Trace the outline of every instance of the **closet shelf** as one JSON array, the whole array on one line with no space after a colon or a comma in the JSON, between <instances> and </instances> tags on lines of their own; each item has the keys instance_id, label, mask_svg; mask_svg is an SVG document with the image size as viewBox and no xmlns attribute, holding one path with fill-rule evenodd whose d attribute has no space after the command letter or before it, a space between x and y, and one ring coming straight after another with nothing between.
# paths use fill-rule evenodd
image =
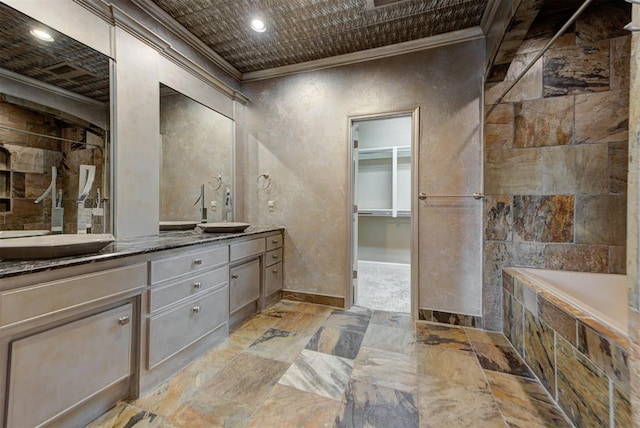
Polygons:
<instances>
[{"instance_id":1,"label":"closet shelf","mask_svg":"<svg viewBox=\"0 0 640 428\"><path fill-rule=\"evenodd\" d=\"M392 209L361 209L357 211L359 216L367 217L392 217ZM410 217L411 215L410 210L397 210L397 217Z\"/></svg>"}]
</instances>

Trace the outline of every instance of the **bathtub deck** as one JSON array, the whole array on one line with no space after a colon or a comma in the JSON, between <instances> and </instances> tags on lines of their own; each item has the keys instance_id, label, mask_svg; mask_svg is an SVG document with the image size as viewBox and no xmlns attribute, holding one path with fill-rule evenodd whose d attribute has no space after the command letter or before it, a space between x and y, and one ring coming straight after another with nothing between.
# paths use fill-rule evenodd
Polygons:
<instances>
[{"instance_id":1,"label":"bathtub deck","mask_svg":"<svg viewBox=\"0 0 640 428\"><path fill-rule=\"evenodd\" d=\"M558 409L503 335L419 321L414 323L407 314L364 310L336 311L323 306L282 301L262 314L255 316L231 334L227 341L202 356L163 385L131 404L118 407L94 424L92 428L124 425L120 419L145 417L154 426L188 427L199 426L257 426L261 427L348 426L456 427L461 426L497 427L514 426L570 426L563 413Z\"/></svg>"}]
</instances>

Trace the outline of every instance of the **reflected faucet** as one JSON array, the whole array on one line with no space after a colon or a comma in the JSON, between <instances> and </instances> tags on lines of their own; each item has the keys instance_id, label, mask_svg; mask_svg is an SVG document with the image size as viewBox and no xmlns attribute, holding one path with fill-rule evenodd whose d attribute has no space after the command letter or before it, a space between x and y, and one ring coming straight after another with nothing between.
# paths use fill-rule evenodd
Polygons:
<instances>
[{"instance_id":1,"label":"reflected faucet","mask_svg":"<svg viewBox=\"0 0 640 428\"><path fill-rule=\"evenodd\" d=\"M222 220L223 222L227 222L229 220L229 216L232 212L232 201L231 192L230 190L227 186L225 189L225 200L224 207L222 215Z\"/></svg>"},{"instance_id":2,"label":"reflected faucet","mask_svg":"<svg viewBox=\"0 0 640 428\"><path fill-rule=\"evenodd\" d=\"M207 223L207 212L205 204L205 185L203 184L202 183L200 191L200 195L196 201L195 200L194 206L198 204L198 202L200 202L200 206L201 220L202 223Z\"/></svg>"},{"instance_id":3,"label":"reflected faucet","mask_svg":"<svg viewBox=\"0 0 640 428\"><path fill-rule=\"evenodd\" d=\"M44 193L33 202L38 204L44 200L51 193L51 230L54 234L63 232L63 213L64 211L62 207L62 191L60 189L56 195L56 191L57 170L55 166L52 166L52 179L50 185Z\"/></svg>"}]
</instances>

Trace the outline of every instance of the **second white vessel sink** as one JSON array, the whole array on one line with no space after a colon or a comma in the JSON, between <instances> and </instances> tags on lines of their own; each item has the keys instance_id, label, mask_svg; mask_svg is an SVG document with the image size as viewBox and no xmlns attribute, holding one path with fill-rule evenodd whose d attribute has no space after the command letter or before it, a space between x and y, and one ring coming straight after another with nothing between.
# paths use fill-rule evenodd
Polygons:
<instances>
[{"instance_id":1,"label":"second white vessel sink","mask_svg":"<svg viewBox=\"0 0 640 428\"><path fill-rule=\"evenodd\" d=\"M116 240L112 234L60 234L58 235L52 235L4 239L0 240L0 259L10 260L45 259L95 253Z\"/></svg>"},{"instance_id":2,"label":"second white vessel sink","mask_svg":"<svg viewBox=\"0 0 640 428\"><path fill-rule=\"evenodd\" d=\"M0 231L0 239L19 238L23 237L38 236L42 236L47 235L51 232L48 230L14 230L10 231Z\"/></svg>"},{"instance_id":3,"label":"second white vessel sink","mask_svg":"<svg viewBox=\"0 0 640 428\"><path fill-rule=\"evenodd\" d=\"M192 221L159 221L159 231L181 230L185 230L194 229L198 222Z\"/></svg>"}]
</instances>

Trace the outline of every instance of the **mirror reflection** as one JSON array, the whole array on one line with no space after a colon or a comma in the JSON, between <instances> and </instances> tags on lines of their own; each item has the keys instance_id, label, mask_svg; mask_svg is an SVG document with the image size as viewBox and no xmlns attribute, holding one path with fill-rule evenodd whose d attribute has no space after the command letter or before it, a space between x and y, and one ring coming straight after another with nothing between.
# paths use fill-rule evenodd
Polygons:
<instances>
[{"instance_id":1,"label":"mirror reflection","mask_svg":"<svg viewBox=\"0 0 640 428\"><path fill-rule=\"evenodd\" d=\"M0 3L0 38L4 41L0 46L0 231L42 230L52 233L109 233L110 218L109 199L109 80L110 58L80 43L5 5Z\"/></svg>"},{"instance_id":2,"label":"mirror reflection","mask_svg":"<svg viewBox=\"0 0 640 428\"><path fill-rule=\"evenodd\" d=\"M233 211L232 179L233 173L233 121L217 112L162 84L160 90L160 133L162 137L162 156L160 176L160 221L187 221L210 222L233 221Z\"/></svg>"}]
</instances>

